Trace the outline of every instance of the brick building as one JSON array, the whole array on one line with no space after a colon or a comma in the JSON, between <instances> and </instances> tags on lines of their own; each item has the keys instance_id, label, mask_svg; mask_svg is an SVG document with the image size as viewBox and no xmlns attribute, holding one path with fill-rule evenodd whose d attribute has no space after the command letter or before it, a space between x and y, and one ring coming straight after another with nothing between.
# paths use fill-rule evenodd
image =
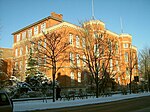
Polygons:
<instances>
[{"instance_id":1,"label":"brick building","mask_svg":"<svg viewBox=\"0 0 150 112\"><path fill-rule=\"evenodd\" d=\"M87 73L83 71L85 71L86 65L79 57L81 57L85 58L82 52L81 48L85 46L86 42L86 37L82 38L83 34L82 32L84 27L88 28L92 28L92 31L90 33L91 37L91 41L95 35L95 31L104 32L107 37L108 40L111 39L115 40L116 44L117 54L113 57L118 57L119 61L111 59L110 62L109 66L112 66L112 68L116 73L114 79L121 84L125 85L129 83L129 77L130 65L134 65L132 64L134 63L130 64L130 60L132 60L137 57L137 48L133 46L132 45L132 36L128 34L120 34L120 35L109 30L107 30L104 23L98 20L91 20L84 23L83 26L79 26L63 21L63 15L52 12L51 15L34 23L23 28L13 33L14 38L13 51L13 55L15 59L15 66L22 72L21 79L24 80L25 76L25 72L27 65L26 65L28 57L29 52L29 48L33 45L29 42L34 40L34 39L38 40L39 38L43 37L43 32L45 33L55 31L67 31L67 35L65 35L65 41L71 42L70 43L67 57L71 60L70 61L64 62L61 68L57 73L57 77L56 78L60 83L63 86L68 87L72 86L73 87L82 86L86 86L85 83L86 75ZM137 65L133 67L132 81L134 77L137 74L138 76ZM44 71L48 77L52 77L51 72L51 70L45 69ZM75 61L74 65L78 66L78 70L75 66L72 70L72 57ZM105 40L105 37L102 39Z\"/></svg>"}]
</instances>

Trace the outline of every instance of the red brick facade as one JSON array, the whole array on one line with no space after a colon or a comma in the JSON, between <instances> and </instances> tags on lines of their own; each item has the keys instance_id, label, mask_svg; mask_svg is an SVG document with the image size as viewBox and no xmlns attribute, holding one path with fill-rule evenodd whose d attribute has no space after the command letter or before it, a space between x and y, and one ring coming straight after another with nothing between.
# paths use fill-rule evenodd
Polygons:
<instances>
[{"instance_id":1,"label":"red brick facade","mask_svg":"<svg viewBox=\"0 0 150 112\"><path fill-rule=\"evenodd\" d=\"M77 51L81 57L82 56L82 52L80 52L80 48L82 47L83 42L81 38L81 32L83 28L64 21L62 20L63 16L64 15L53 13L50 14L52 15L43 19L28 26L13 33L14 37L13 51L13 55L15 58L15 64L19 69L22 73L21 79L23 80L25 77L24 72L25 74L27 60L29 51L29 47L31 47L31 45L29 41L43 37L42 31L46 32L51 31L67 31L67 35L65 36L66 40L67 41L71 41L68 39L72 38L72 42L68 51L68 59L69 59L70 53L73 53L75 59L78 54L77 55ZM118 63L118 68L114 67L115 71L117 71L118 72L116 76L114 77L116 81L120 83L121 84L125 85L130 82L129 81L128 71L129 65L130 54L134 52L134 57L137 57L137 48L132 46L132 36L128 34L121 34L119 35L110 31L105 28L105 24L102 22L98 20L92 20L85 23L86 27L91 27L91 25L93 25L92 27L97 29L102 32L106 32L107 38L112 38L117 42L118 46L117 57L119 57L120 62L112 61L113 65L114 63ZM57 72L57 76L56 78L60 83L63 86L79 86L83 84L84 86L86 76L85 75L83 71L85 70L77 69L72 69L69 60L68 62L64 62L61 69ZM137 66L136 66L133 71L132 79L133 81L133 76L138 75ZM51 72L51 70L45 70L44 72L46 73L48 77L52 77ZM75 64L79 63L81 67L85 65L84 64L81 60L77 62L77 58ZM79 36L79 46L77 42L78 37L76 36ZM91 35L93 32L92 30Z\"/></svg>"}]
</instances>

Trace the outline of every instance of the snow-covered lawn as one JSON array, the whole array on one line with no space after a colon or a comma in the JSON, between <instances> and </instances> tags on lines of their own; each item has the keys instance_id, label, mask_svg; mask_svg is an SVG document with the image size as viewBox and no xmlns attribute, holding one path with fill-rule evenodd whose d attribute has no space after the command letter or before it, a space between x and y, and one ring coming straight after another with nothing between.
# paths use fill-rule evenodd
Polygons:
<instances>
[{"instance_id":1,"label":"snow-covered lawn","mask_svg":"<svg viewBox=\"0 0 150 112\"><path fill-rule=\"evenodd\" d=\"M51 99L46 102L48 103L41 101L43 100L30 101L14 102L14 112L21 111L37 110L49 109L54 108L68 107L73 106L79 106L89 104L103 103L108 102L121 100L126 99L134 98L144 96L150 96L150 93L141 93L137 94L131 94L125 95L117 94L110 97L106 97L92 98L93 97L86 99L78 99L67 101L68 100L63 101L65 100L53 102L52 101Z\"/></svg>"}]
</instances>

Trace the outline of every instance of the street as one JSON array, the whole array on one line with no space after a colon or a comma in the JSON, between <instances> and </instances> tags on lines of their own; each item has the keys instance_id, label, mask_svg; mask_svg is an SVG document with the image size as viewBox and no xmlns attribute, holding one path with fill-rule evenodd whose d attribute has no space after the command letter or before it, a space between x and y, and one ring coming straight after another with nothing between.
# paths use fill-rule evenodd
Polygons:
<instances>
[{"instance_id":1,"label":"street","mask_svg":"<svg viewBox=\"0 0 150 112\"><path fill-rule=\"evenodd\" d=\"M150 96L146 96L144 97L135 98L131 99L118 101L108 103L98 104L87 105L83 106L69 107L65 108L51 109L38 111L36 110L36 112L86 112L84 111L89 112L150 112ZM35 111L31 111L34 112L35 112Z\"/></svg>"}]
</instances>

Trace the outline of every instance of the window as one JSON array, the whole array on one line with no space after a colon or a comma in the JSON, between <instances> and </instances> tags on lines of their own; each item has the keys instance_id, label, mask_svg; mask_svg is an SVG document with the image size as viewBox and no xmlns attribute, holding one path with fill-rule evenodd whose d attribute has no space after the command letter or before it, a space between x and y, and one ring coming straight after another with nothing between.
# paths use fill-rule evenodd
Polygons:
<instances>
[{"instance_id":1,"label":"window","mask_svg":"<svg viewBox=\"0 0 150 112\"><path fill-rule=\"evenodd\" d=\"M72 71L70 74L71 81L72 82L70 83L74 85L74 81L75 77L74 79L74 73Z\"/></svg>"},{"instance_id":2,"label":"window","mask_svg":"<svg viewBox=\"0 0 150 112\"><path fill-rule=\"evenodd\" d=\"M95 56L97 56L98 58L99 54L99 49L98 44L95 44L94 47L94 52Z\"/></svg>"},{"instance_id":3,"label":"window","mask_svg":"<svg viewBox=\"0 0 150 112\"><path fill-rule=\"evenodd\" d=\"M31 38L32 36L32 29L29 29L28 32L28 37Z\"/></svg>"},{"instance_id":4,"label":"window","mask_svg":"<svg viewBox=\"0 0 150 112\"><path fill-rule=\"evenodd\" d=\"M79 60L80 55L78 53L76 56L77 66L80 66L80 58Z\"/></svg>"},{"instance_id":5,"label":"window","mask_svg":"<svg viewBox=\"0 0 150 112\"><path fill-rule=\"evenodd\" d=\"M80 43L79 36L76 36L76 47L79 47L80 45Z\"/></svg>"},{"instance_id":6,"label":"window","mask_svg":"<svg viewBox=\"0 0 150 112\"><path fill-rule=\"evenodd\" d=\"M20 70L22 70L23 66L22 61L20 61Z\"/></svg>"},{"instance_id":7,"label":"window","mask_svg":"<svg viewBox=\"0 0 150 112\"><path fill-rule=\"evenodd\" d=\"M18 62L15 62L15 69L19 70L18 69Z\"/></svg>"},{"instance_id":8,"label":"window","mask_svg":"<svg viewBox=\"0 0 150 112\"><path fill-rule=\"evenodd\" d=\"M125 62L128 62L128 54L129 53L125 52Z\"/></svg>"},{"instance_id":9,"label":"window","mask_svg":"<svg viewBox=\"0 0 150 112\"><path fill-rule=\"evenodd\" d=\"M110 60L110 70L114 69L113 68L113 62L111 58Z\"/></svg>"},{"instance_id":10,"label":"window","mask_svg":"<svg viewBox=\"0 0 150 112\"><path fill-rule=\"evenodd\" d=\"M20 56L22 56L23 52L23 48L21 46L20 51Z\"/></svg>"},{"instance_id":11,"label":"window","mask_svg":"<svg viewBox=\"0 0 150 112\"><path fill-rule=\"evenodd\" d=\"M25 60L25 69L27 69L27 64L28 66L27 60Z\"/></svg>"},{"instance_id":12,"label":"window","mask_svg":"<svg viewBox=\"0 0 150 112\"><path fill-rule=\"evenodd\" d=\"M46 23L42 23L41 26L41 32L44 32L46 28Z\"/></svg>"},{"instance_id":13,"label":"window","mask_svg":"<svg viewBox=\"0 0 150 112\"><path fill-rule=\"evenodd\" d=\"M87 56L83 55L83 66L86 66L86 57Z\"/></svg>"},{"instance_id":14,"label":"window","mask_svg":"<svg viewBox=\"0 0 150 112\"><path fill-rule=\"evenodd\" d=\"M18 49L16 47L15 52L15 56L18 56Z\"/></svg>"},{"instance_id":15,"label":"window","mask_svg":"<svg viewBox=\"0 0 150 112\"><path fill-rule=\"evenodd\" d=\"M109 52L112 52L112 43L110 39L108 41Z\"/></svg>"},{"instance_id":16,"label":"window","mask_svg":"<svg viewBox=\"0 0 150 112\"><path fill-rule=\"evenodd\" d=\"M42 43L40 39L38 42L38 49L41 49L41 45Z\"/></svg>"},{"instance_id":17,"label":"window","mask_svg":"<svg viewBox=\"0 0 150 112\"><path fill-rule=\"evenodd\" d=\"M26 38L26 31L22 33L22 40Z\"/></svg>"},{"instance_id":18,"label":"window","mask_svg":"<svg viewBox=\"0 0 150 112\"><path fill-rule=\"evenodd\" d=\"M126 71L126 75L129 80L130 77L129 72L129 68L127 66Z\"/></svg>"},{"instance_id":19,"label":"window","mask_svg":"<svg viewBox=\"0 0 150 112\"><path fill-rule=\"evenodd\" d=\"M118 72L119 70L119 64L117 60L116 62L116 68Z\"/></svg>"},{"instance_id":20,"label":"window","mask_svg":"<svg viewBox=\"0 0 150 112\"><path fill-rule=\"evenodd\" d=\"M18 34L17 37L16 41L18 41L16 42L20 41L20 34Z\"/></svg>"},{"instance_id":21,"label":"window","mask_svg":"<svg viewBox=\"0 0 150 112\"><path fill-rule=\"evenodd\" d=\"M85 38L82 38L82 47L85 48L86 47Z\"/></svg>"},{"instance_id":22,"label":"window","mask_svg":"<svg viewBox=\"0 0 150 112\"><path fill-rule=\"evenodd\" d=\"M118 48L118 43L115 44L116 53L118 54L119 53Z\"/></svg>"},{"instance_id":23,"label":"window","mask_svg":"<svg viewBox=\"0 0 150 112\"><path fill-rule=\"evenodd\" d=\"M94 38L98 38L98 35L95 31L94 34Z\"/></svg>"},{"instance_id":24,"label":"window","mask_svg":"<svg viewBox=\"0 0 150 112\"><path fill-rule=\"evenodd\" d=\"M78 72L78 82L82 83L81 82L81 74L82 73Z\"/></svg>"},{"instance_id":25,"label":"window","mask_svg":"<svg viewBox=\"0 0 150 112\"><path fill-rule=\"evenodd\" d=\"M31 52L34 53L34 43L32 43L31 46Z\"/></svg>"},{"instance_id":26,"label":"window","mask_svg":"<svg viewBox=\"0 0 150 112\"><path fill-rule=\"evenodd\" d=\"M69 39L70 45L73 45L73 35L71 34L69 34Z\"/></svg>"},{"instance_id":27,"label":"window","mask_svg":"<svg viewBox=\"0 0 150 112\"><path fill-rule=\"evenodd\" d=\"M128 48L128 44L126 43L123 44L124 48Z\"/></svg>"},{"instance_id":28,"label":"window","mask_svg":"<svg viewBox=\"0 0 150 112\"><path fill-rule=\"evenodd\" d=\"M47 44L46 41L46 37L44 40L44 47L45 49Z\"/></svg>"},{"instance_id":29,"label":"window","mask_svg":"<svg viewBox=\"0 0 150 112\"><path fill-rule=\"evenodd\" d=\"M35 26L34 29L34 35L37 35L38 33L38 26Z\"/></svg>"},{"instance_id":30,"label":"window","mask_svg":"<svg viewBox=\"0 0 150 112\"><path fill-rule=\"evenodd\" d=\"M74 59L73 55L73 54L74 53L70 52L70 65L73 65L73 59L74 61L73 57Z\"/></svg>"},{"instance_id":31,"label":"window","mask_svg":"<svg viewBox=\"0 0 150 112\"><path fill-rule=\"evenodd\" d=\"M71 72L71 79L74 80L74 74L75 73Z\"/></svg>"},{"instance_id":32,"label":"window","mask_svg":"<svg viewBox=\"0 0 150 112\"><path fill-rule=\"evenodd\" d=\"M26 54L28 54L28 46L26 44Z\"/></svg>"}]
</instances>

